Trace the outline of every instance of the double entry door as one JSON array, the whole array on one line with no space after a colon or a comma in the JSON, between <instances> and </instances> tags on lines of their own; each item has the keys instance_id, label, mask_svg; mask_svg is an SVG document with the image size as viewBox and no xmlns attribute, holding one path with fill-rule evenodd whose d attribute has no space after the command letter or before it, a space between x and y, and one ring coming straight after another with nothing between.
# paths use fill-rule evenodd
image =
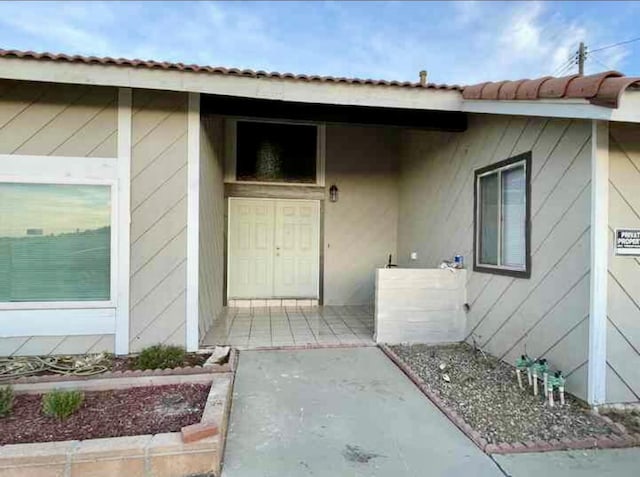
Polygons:
<instances>
[{"instance_id":1,"label":"double entry door","mask_svg":"<svg viewBox=\"0 0 640 477\"><path fill-rule=\"evenodd\" d=\"M318 298L319 285L319 201L304 200L257 199L229 198L228 265L228 295L229 299L266 298Z\"/></svg>"}]
</instances>

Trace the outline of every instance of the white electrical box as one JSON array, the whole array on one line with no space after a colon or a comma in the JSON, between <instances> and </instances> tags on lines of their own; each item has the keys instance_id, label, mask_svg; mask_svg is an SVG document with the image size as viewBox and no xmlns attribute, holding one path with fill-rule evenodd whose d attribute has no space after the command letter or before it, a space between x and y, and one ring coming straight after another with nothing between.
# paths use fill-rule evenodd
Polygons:
<instances>
[{"instance_id":1,"label":"white electrical box","mask_svg":"<svg viewBox=\"0 0 640 477\"><path fill-rule=\"evenodd\" d=\"M417 260L418 256L417 252L411 252L410 256L411 260Z\"/></svg>"}]
</instances>

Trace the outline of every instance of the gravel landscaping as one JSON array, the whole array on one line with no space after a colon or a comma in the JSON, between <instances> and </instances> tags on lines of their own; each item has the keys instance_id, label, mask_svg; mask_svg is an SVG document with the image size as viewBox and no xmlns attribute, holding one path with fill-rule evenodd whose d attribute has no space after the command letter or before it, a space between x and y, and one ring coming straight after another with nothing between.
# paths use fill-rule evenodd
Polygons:
<instances>
[{"instance_id":1,"label":"gravel landscaping","mask_svg":"<svg viewBox=\"0 0 640 477\"><path fill-rule=\"evenodd\" d=\"M179 431L184 426L200 422L202 414L210 388L210 384L181 384L179 385L151 386L109 391L86 392L83 404L77 412L64 421L42 414L42 395L20 394L16 396L11 414L6 417L0 417L0 445L20 443L91 439L96 438L151 434Z\"/></svg>"},{"instance_id":2,"label":"gravel landscaping","mask_svg":"<svg viewBox=\"0 0 640 477\"><path fill-rule=\"evenodd\" d=\"M414 345L408 346L402 345L390 347L399 358L424 380L428 387L490 443L537 441L567 438L575 439L612 434L612 429L598 417L590 413L583 403L567 393L565 406L548 407L542 396L533 396L532 390L527 385L523 391L518 386L514 368L465 344L441 346Z\"/></svg>"}]
</instances>

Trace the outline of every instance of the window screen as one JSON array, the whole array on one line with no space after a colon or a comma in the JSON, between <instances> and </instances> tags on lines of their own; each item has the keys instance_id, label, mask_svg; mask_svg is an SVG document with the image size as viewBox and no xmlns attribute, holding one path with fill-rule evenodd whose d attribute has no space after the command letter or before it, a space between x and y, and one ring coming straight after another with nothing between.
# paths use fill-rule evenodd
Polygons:
<instances>
[{"instance_id":1,"label":"window screen","mask_svg":"<svg viewBox=\"0 0 640 477\"><path fill-rule=\"evenodd\" d=\"M236 180L241 181L310 183L316 183L317 127L310 125L300 125L237 121L236 154Z\"/></svg>"},{"instance_id":2,"label":"window screen","mask_svg":"<svg viewBox=\"0 0 640 477\"><path fill-rule=\"evenodd\" d=\"M481 226L480 249L480 262L487 264L498 265L498 229L499 218L498 195L498 178L496 173L482 177L480 180Z\"/></svg>"},{"instance_id":3,"label":"window screen","mask_svg":"<svg viewBox=\"0 0 640 477\"><path fill-rule=\"evenodd\" d=\"M0 302L87 301L106 301L110 300L111 234L111 194L109 186L97 185L73 185L14 183L0 183Z\"/></svg>"},{"instance_id":4,"label":"window screen","mask_svg":"<svg viewBox=\"0 0 640 477\"><path fill-rule=\"evenodd\" d=\"M526 200L525 177L525 169L523 165L506 170L502 174L502 258L501 263L506 266L518 268L523 268L525 265L525 253L526 213L525 204Z\"/></svg>"},{"instance_id":5,"label":"window screen","mask_svg":"<svg viewBox=\"0 0 640 477\"><path fill-rule=\"evenodd\" d=\"M517 276L529 276L529 233L528 229L529 207L528 187L531 154L527 153L479 170L475 172L476 188L476 204L475 221L476 239L474 269L482 271L507 274Z\"/></svg>"}]
</instances>

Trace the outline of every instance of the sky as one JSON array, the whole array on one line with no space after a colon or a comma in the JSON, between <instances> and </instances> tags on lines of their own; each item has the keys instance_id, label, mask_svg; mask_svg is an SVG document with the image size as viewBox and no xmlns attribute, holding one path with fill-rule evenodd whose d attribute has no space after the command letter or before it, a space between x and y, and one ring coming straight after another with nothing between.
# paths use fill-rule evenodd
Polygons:
<instances>
[{"instance_id":1,"label":"sky","mask_svg":"<svg viewBox=\"0 0 640 477\"><path fill-rule=\"evenodd\" d=\"M585 2L355 2L268 1L252 2L0 2L0 48L146 59L285 72L368 78L418 81L419 70L428 70L430 83L469 84L490 80L513 79L575 72L577 68L570 60L581 40L592 50L640 37L640 2L589 1ZM640 40L620 46L601 50L587 56L586 73L615 69L629 75L640 75Z\"/></svg>"}]
</instances>

